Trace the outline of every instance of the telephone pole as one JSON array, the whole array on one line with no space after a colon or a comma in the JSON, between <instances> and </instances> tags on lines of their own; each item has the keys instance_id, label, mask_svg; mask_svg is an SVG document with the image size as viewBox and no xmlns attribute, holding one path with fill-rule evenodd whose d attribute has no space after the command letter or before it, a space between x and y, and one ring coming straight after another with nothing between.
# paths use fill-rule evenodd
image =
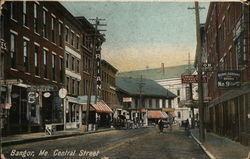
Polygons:
<instances>
[{"instance_id":1,"label":"telephone pole","mask_svg":"<svg viewBox=\"0 0 250 159\"><path fill-rule=\"evenodd\" d=\"M91 97L93 93L94 75L95 73L96 59L99 58L100 60L100 54L99 56L101 46L104 41L104 40L100 38L104 36L104 34L100 34L100 31L107 31L105 30L98 30L98 26L106 26L106 24L100 24L100 21L104 21L106 19L101 19L97 17L94 19L89 19L94 21L94 33L92 35L92 45L93 43L92 52L91 66L90 71L90 77L88 85L89 87L87 97L87 103L86 116L86 120L87 132L89 129L89 114L91 102ZM97 51L98 53L98 57L97 56ZM100 62L99 64L101 64Z\"/></svg>"},{"instance_id":2,"label":"telephone pole","mask_svg":"<svg viewBox=\"0 0 250 159\"><path fill-rule=\"evenodd\" d=\"M197 56L198 72L198 95L199 113L199 139L201 142L205 142L205 138L204 121L204 102L203 91L202 74L202 61L201 63L202 55L201 43L200 26L200 22L199 9L206 9L203 7L199 7L199 5L198 1L195 1L195 7L193 8L187 8L190 9L195 9L196 25L196 31L197 45L196 52Z\"/></svg>"}]
</instances>

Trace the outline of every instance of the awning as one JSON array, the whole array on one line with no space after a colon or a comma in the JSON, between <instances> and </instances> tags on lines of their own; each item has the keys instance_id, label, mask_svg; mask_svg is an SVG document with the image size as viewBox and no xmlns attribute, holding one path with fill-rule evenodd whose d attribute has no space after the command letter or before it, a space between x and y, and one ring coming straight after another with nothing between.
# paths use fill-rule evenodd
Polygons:
<instances>
[{"instance_id":1,"label":"awning","mask_svg":"<svg viewBox=\"0 0 250 159\"><path fill-rule=\"evenodd\" d=\"M169 117L167 113L165 112L161 112L167 119Z\"/></svg>"},{"instance_id":2,"label":"awning","mask_svg":"<svg viewBox=\"0 0 250 159\"><path fill-rule=\"evenodd\" d=\"M101 113L113 113L113 112L109 106L102 100L96 103L97 104L92 104L92 105L96 111L96 112Z\"/></svg>"},{"instance_id":3,"label":"awning","mask_svg":"<svg viewBox=\"0 0 250 159\"><path fill-rule=\"evenodd\" d=\"M148 119L161 119L166 118L162 113L161 111L148 111Z\"/></svg>"},{"instance_id":4,"label":"awning","mask_svg":"<svg viewBox=\"0 0 250 159\"><path fill-rule=\"evenodd\" d=\"M169 117L171 118L175 118L176 117L174 113L175 112L168 112Z\"/></svg>"},{"instance_id":5,"label":"awning","mask_svg":"<svg viewBox=\"0 0 250 159\"><path fill-rule=\"evenodd\" d=\"M87 109L87 104L83 104L82 109L84 111L88 110ZM94 106L90 106L90 111L94 111L96 110L92 107Z\"/></svg>"},{"instance_id":6,"label":"awning","mask_svg":"<svg viewBox=\"0 0 250 159\"><path fill-rule=\"evenodd\" d=\"M143 108L138 111L145 113L147 111Z\"/></svg>"},{"instance_id":7,"label":"awning","mask_svg":"<svg viewBox=\"0 0 250 159\"><path fill-rule=\"evenodd\" d=\"M175 110L175 108L162 108L162 111L165 112L174 112Z\"/></svg>"}]
</instances>

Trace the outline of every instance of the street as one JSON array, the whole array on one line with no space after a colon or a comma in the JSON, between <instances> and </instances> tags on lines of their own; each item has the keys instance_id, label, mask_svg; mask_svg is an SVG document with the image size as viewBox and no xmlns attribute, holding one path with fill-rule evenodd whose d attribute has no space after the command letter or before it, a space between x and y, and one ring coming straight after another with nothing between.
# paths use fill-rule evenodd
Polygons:
<instances>
[{"instance_id":1,"label":"street","mask_svg":"<svg viewBox=\"0 0 250 159\"><path fill-rule=\"evenodd\" d=\"M53 140L37 142L25 144L6 147L3 148L3 152L7 158L65 158L69 159L82 158L119 158L123 159L130 158L139 158L146 159L144 158L161 159L206 159L207 157L201 149L191 137L187 137L183 129L175 128L171 131L165 128L163 133L159 133L158 128L152 127L150 128L143 128L127 130L115 130L93 134L64 138Z\"/></svg>"}]
</instances>

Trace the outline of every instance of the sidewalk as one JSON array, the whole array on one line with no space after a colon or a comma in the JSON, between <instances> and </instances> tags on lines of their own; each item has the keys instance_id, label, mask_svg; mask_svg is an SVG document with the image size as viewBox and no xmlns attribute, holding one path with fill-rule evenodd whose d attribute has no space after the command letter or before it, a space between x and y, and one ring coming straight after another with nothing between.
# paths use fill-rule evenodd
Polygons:
<instances>
[{"instance_id":1,"label":"sidewalk","mask_svg":"<svg viewBox=\"0 0 250 159\"><path fill-rule=\"evenodd\" d=\"M206 139L205 143L202 144L198 141L199 137L199 133L198 129L191 129L191 132L194 139L199 143L202 148L207 154L211 159L248 159L248 155L250 152L250 148L246 146L241 145L240 143L236 142L224 137L219 136L213 133L207 133L206 135Z\"/></svg>"},{"instance_id":2,"label":"sidewalk","mask_svg":"<svg viewBox=\"0 0 250 159\"><path fill-rule=\"evenodd\" d=\"M94 133L103 132L107 131L114 130L114 128L102 128L95 131L84 132L78 129L72 130L57 131L55 134L51 135L45 135L45 132L33 133L24 134L20 134L3 137L2 138L2 146L4 146L20 144L32 142L47 140L52 140L54 139L68 137L82 135Z\"/></svg>"}]
</instances>

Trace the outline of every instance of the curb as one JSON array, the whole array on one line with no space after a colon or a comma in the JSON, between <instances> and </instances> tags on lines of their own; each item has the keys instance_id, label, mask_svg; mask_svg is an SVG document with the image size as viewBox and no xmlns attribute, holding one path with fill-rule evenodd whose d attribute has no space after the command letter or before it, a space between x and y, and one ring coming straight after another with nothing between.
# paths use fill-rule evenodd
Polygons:
<instances>
[{"instance_id":1,"label":"curb","mask_svg":"<svg viewBox=\"0 0 250 159\"><path fill-rule=\"evenodd\" d=\"M217 158L213 156L205 147L192 133L191 131L191 135L193 139L197 142L202 149L210 159L215 159Z\"/></svg>"},{"instance_id":2,"label":"curb","mask_svg":"<svg viewBox=\"0 0 250 159\"><path fill-rule=\"evenodd\" d=\"M109 129L105 129L97 131L83 132L82 133L80 132L75 133L71 134L60 135L50 136L41 137L28 139L18 140L10 141L2 142L2 146L8 146L22 144L28 143L41 141L46 140L51 140L61 138L63 138L75 136L79 136L84 135L97 133L109 131L114 130L116 129L111 128Z\"/></svg>"}]
</instances>

